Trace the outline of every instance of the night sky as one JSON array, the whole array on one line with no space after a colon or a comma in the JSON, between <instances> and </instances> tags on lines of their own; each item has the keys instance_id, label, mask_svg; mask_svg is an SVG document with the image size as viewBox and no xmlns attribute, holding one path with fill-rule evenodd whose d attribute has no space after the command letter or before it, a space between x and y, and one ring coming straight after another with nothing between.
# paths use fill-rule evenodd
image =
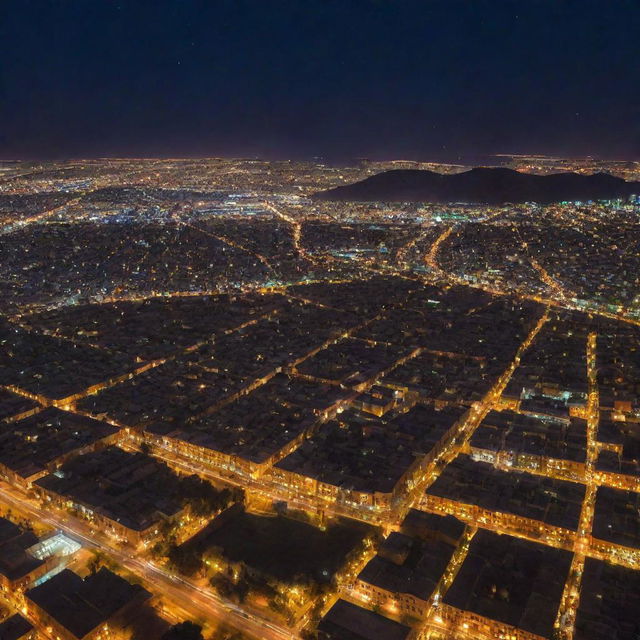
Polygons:
<instances>
[{"instance_id":1,"label":"night sky","mask_svg":"<svg viewBox=\"0 0 640 640\"><path fill-rule=\"evenodd\" d=\"M53 158L103 156L258 156L268 158L323 158L340 161L357 157L439 159L499 152L542 153L640 159L640 0L447 0L443 1L325 0L227 0L0 0L0 158Z\"/></svg>"}]
</instances>

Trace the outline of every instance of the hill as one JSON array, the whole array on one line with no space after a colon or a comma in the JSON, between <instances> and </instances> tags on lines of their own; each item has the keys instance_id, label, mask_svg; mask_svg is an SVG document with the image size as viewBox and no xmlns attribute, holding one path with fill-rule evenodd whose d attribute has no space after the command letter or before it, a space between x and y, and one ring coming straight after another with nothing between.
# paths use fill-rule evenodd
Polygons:
<instances>
[{"instance_id":1,"label":"hill","mask_svg":"<svg viewBox=\"0 0 640 640\"><path fill-rule=\"evenodd\" d=\"M317 200L334 201L361 201L461 203L495 204L529 202L550 203L562 201L580 201L614 199L640 193L640 182L631 182L603 173L588 175L572 173L561 173L546 175L534 175L503 168L475 168L466 172L446 175L424 170L391 170L370 177L359 182L316 193L312 197Z\"/></svg>"}]
</instances>

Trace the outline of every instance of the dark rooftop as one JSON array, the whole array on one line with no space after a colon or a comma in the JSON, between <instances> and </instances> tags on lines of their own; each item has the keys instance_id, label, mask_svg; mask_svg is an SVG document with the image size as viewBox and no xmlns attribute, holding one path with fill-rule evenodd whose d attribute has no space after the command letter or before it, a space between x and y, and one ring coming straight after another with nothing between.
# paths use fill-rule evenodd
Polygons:
<instances>
[{"instance_id":1,"label":"dark rooftop","mask_svg":"<svg viewBox=\"0 0 640 640\"><path fill-rule=\"evenodd\" d=\"M343 600L338 600L324 617L318 627L320 640L405 640L411 632L410 628Z\"/></svg>"},{"instance_id":2,"label":"dark rooftop","mask_svg":"<svg viewBox=\"0 0 640 640\"><path fill-rule=\"evenodd\" d=\"M130 453L116 447L109 447L100 451L80 456L63 465L57 473L48 475L36 481L36 485L82 504L134 530L145 530L161 518L160 514L171 516L176 514L182 507L181 477L173 472L163 463L141 453Z\"/></svg>"},{"instance_id":3,"label":"dark rooftop","mask_svg":"<svg viewBox=\"0 0 640 640\"><path fill-rule=\"evenodd\" d=\"M477 505L482 508L506 513L541 521L553 526L577 530L582 502L586 488L581 484L548 478L522 472L511 472L499 470L487 463L473 461L468 455L459 455L427 490L428 494L468 504Z\"/></svg>"},{"instance_id":4,"label":"dark rooftop","mask_svg":"<svg viewBox=\"0 0 640 640\"><path fill-rule=\"evenodd\" d=\"M0 640L20 640L26 636L34 627L28 621L18 614L15 614L0 623Z\"/></svg>"},{"instance_id":5,"label":"dark rooftop","mask_svg":"<svg viewBox=\"0 0 640 640\"><path fill-rule=\"evenodd\" d=\"M448 605L546 637L550 637L571 563L571 553L524 540L480 529L473 539L467 556L452 585L442 600Z\"/></svg>"},{"instance_id":6,"label":"dark rooftop","mask_svg":"<svg viewBox=\"0 0 640 640\"><path fill-rule=\"evenodd\" d=\"M601 486L597 489L592 533L593 537L627 547L640 548L640 494L630 491Z\"/></svg>"},{"instance_id":7,"label":"dark rooftop","mask_svg":"<svg viewBox=\"0 0 640 640\"><path fill-rule=\"evenodd\" d=\"M25 597L36 604L73 635L77 638L83 638L95 628L107 621L127 605L138 599L146 599L152 596L138 585L132 584L103 567L95 574L84 579L67 569L26 593Z\"/></svg>"},{"instance_id":8,"label":"dark rooftop","mask_svg":"<svg viewBox=\"0 0 640 640\"><path fill-rule=\"evenodd\" d=\"M0 463L23 477L28 477L46 468L48 464L63 456L116 434L118 430L110 425L91 418L50 407L20 421L0 426Z\"/></svg>"},{"instance_id":9,"label":"dark rooftop","mask_svg":"<svg viewBox=\"0 0 640 640\"><path fill-rule=\"evenodd\" d=\"M639 637L640 625L638 614L640 607L640 572L623 566L610 564L591 558L586 558L582 579L580 598L576 618L574 640L634 640Z\"/></svg>"}]
</instances>

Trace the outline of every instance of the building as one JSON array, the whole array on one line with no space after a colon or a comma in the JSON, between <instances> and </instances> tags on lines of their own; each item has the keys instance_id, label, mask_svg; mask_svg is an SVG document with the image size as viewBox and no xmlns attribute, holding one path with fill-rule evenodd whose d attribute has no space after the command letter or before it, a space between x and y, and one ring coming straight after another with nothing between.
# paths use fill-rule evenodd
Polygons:
<instances>
[{"instance_id":1,"label":"building","mask_svg":"<svg viewBox=\"0 0 640 640\"><path fill-rule=\"evenodd\" d=\"M587 557L583 572L580 598L576 615L574 640L625 640L637 637L640 626L638 620L638 612L640 608L640 572L623 566L610 564Z\"/></svg>"},{"instance_id":2,"label":"building","mask_svg":"<svg viewBox=\"0 0 640 640\"><path fill-rule=\"evenodd\" d=\"M25 599L27 610L30 618L60 640L109 640L112 636L112 631L122 627L134 617L136 607L151 597L151 594L138 585L132 584L103 567L96 573L83 579L72 571L65 570L44 583L26 592Z\"/></svg>"},{"instance_id":3,"label":"building","mask_svg":"<svg viewBox=\"0 0 640 640\"><path fill-rule=\"evenodd\" d=\"M33 625L17 613L0 623L0 640L36 640L37 635Z\"/></svg>"},{"instance_id":4,"label":"building","mask_svg":"<svg viewBox=\"0 0 640 640\"><path fill-rule=\"evenodd\" d=\"M375 613L362 608L343 600L338 600L323 618L318 627L318 640L407 640L411 632L410 628Z\"/></svg>"},{"instance_id":5,"label":"building","mask_svg":"<svg viewBox=\"0 0 640 640\"><path fill-rule=\"evenodd\" d=\"M13 593L24 590L50 571L57 565L60 559L54 554L49 553L45 554L40 553L41 542L33 532L24 530L4 518L0 518L0 589L8 593Z\"/></svg>"},{"instance_id":6,"label":"building","mask_svg":"<svg viewBox=\"0 0 640 640\"><path fill-rule=\"evenodd\" d=\"M570 552L550 547L505 535L501 535L480 529L472 540L468 554L459 571L437 610L437 614L455 637L456 631L467 633L478 639L529 640L549 639L552 635L572 556Z\"/></svg>"},{"instance_id":7,"label":"building","mask_svg":"<svg viewBox=\"0 0 640 640\"><path fill-rule=\"evenodd\" d=\"M0 435L0 478L23 488L30 488L33 482L58 468L71 458L115 443L119 437L119 430L100 421L87 417L63 411L53 407L49 407L42 411L13 423L10 428L4 429Z\"/></svg>"},{"instance_id":8,"label":"building","mask_svg":"<svg viewBox=\"0 0 640 640\"><path fill-rule=\"evenodd\" d=\"M513 533L567 548L572 548L579 521L581 507L586 488L582 484L549 478L519 471L505 471L485 462L474 462L469 456L461 454L448 465L423 496L420 506L426 510L444 514L450 513L461 520L472 524L479 523L485 528Z\"/></svg>"},{"instance_id":9,"label":"building","mask_svg":"<svg viewBox=\"0 0 640 640\"><path fill-rule=\"evenodd\" d=\"M63 510L71 510L105 532L119 539L135 544L150 540L158 533L160 524L168 520L175 523L184 513L184 501L181 492L181 476L173 472L163 463L141 453L130 453L116 447L109 447L100 451L77 457L65 465L61 469L38 480L34 485L34 491L44 504Z\"/></svg>"},{"instance_id":10,"label":"building","mask_svg":"<svg viewBox=\"0 0 640 640\"><path fill-rule=\"evenodd\" d=\"M415 510L408 515L409 523L405 526L406 520L400 528L404 531L413 531L415 535L411 536L404 533L392 532L382 544L376 556L372 558L360 573L354 586L354 593L372 608L379 607L394 615L405 615L414 618L424 618L428 612L431 599L441 586L447 569L465 531L465 525L453 517L422 513L425 517L421 518Z\"/></svg>"}]
</instances>

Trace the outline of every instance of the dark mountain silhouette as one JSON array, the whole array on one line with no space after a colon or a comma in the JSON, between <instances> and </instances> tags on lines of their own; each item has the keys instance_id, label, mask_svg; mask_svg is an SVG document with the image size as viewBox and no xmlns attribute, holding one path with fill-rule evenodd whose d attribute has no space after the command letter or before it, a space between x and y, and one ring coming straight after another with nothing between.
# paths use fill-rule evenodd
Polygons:
<instances>
[{"instance_id":1,"label":"dark mountain silhouette","mask_svg":"<svg viewBox=\"0 0 640 640\"><path fill-rule=\"evenodd\" d=\"M391 170L370 177L359 182L316 193L312 197L317 200L338 201L392 201L448 203L473 203L492 204L528 202L549 203L563 201L580 201L625 198L632 194L640 194L640 182L628 182L605 173L586 175L571 173L561 173L546 175L527 174L504 168L476 168L462 173L445 175L425 170Z\"/></svg>"}]
</instances>

